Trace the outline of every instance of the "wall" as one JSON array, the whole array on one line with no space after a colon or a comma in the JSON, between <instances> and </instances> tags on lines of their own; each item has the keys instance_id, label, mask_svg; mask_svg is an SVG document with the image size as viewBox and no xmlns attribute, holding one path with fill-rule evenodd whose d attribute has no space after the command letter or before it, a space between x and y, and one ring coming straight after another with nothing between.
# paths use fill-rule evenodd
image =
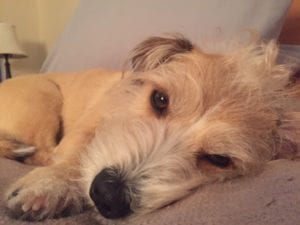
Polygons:
<instances>
[{"instance_id":1,"label":"wall","mask_svg":"<svg viewBox=\"0 0 300 225\"><path fill-rule=\"evenodd\" d=\"M34 73L38 72L49 51L55 42L55 41L64 28L69 19L79 3L79 0L4 0L0 0L0 22L10 23L15 25L17 34L21 44L28 56L27 58L21 59L10 59L13 75L16 75L26 73Z\"/></svg>"},{"instance_id":2,"label":"wall","mask_svg":"<svg viewBox=\"0 0 300 225\"><path fill-rule=\"evenodd\" d=\"M39 22L40 38L44 44L44 46L48 53L55 42L59 34L63 31L65 26L68 22L76 8L79 3L79 0L37 0L38 2Z\"/></svg>"}]
</instances>

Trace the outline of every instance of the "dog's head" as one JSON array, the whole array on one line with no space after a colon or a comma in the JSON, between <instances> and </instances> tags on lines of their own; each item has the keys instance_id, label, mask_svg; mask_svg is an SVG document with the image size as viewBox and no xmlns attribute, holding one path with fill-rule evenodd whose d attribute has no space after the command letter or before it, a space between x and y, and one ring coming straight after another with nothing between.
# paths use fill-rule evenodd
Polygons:
<instances>
[{"instance_id":1,"label":"dog's head","mask_svg":"<svg viewBox=\"0 0 300 225\"><path fill-rule=\"evenodd\" d=\"M209 54L203 52L183 37L167 38L153 37L136 46L132 59L133 70L126 73L123 79L107 93L103 104L107 107L95 136L83 161L86 189L102 215L108 218L124 218L149 212L182 198L203 184L252 173L259 170L264 162L276 157L284 146L295 147L285 131L279 129L283 122L283 101L286 96L284 88L288 81L290 69L276 63L277 47L273 42L266 44L250 44L227 55Z\"/></svg>"}]
</instances>

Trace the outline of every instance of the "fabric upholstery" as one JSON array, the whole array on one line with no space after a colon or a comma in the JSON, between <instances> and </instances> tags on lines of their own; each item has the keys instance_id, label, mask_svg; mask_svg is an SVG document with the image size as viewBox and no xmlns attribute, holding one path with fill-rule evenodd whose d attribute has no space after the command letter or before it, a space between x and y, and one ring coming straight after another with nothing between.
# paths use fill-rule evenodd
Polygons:
<instances>
[{"instance_id":1,"label":"fabric upholstery","mask_svg":"<svg viewBox=\"0 0 300 225\"><path fill-rule=\"evenodd\" d=\"M146 216L130 225L217 225L298 225L300 220L300 161L277 160L268 164L263 173L253 177L238 178L224 183L214 184L200 188L195 193L180 201ZM0 159L0 195L2 195L6 187L14 180L29 171L31 167L12 161L5 159ZM111 223L103 219L99 224L95 219L95 217L91 211L69 217L43 221L34 224L53 225L94 225L98 224L107 225ZM0 198L0 225L25 225L30 223L16 220L9 218L5 212L3 198Z\"/></svg>"},{"instance_id":2,"label":"fabric upholstery","mask_svg":"<svg viewBox=\"0 0 300 225\"><path fill-rule=\"evenodd\" d=\"M276 38L279 34L290 4L292 0L242 0L191 0L187 1L177 0L153 0L149 1L131 0L122 1L116 0L82 0L77 11L50 54L43 65L42 72L65 71L76 71L98 67L118 69L122 68L130 50L138 43L149 36L170 33L181 33L201 47L208 41L214 40L213 43L217 44L219 40L230 39L246 30L256 30L265 39L271 39Z\"/></svg>"}]
</instances>

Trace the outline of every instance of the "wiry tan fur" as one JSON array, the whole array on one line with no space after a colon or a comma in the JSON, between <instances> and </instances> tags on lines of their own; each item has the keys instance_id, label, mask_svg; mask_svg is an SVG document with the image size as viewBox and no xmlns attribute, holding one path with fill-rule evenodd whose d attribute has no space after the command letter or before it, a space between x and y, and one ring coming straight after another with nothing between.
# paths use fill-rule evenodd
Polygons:
<instances>
[{"instance_id":1,"label":"wiry tan fur","mask_svg":"<svg viewBox=\"0 0 300 225\"><path fill-rule=\"evenodd\" d=\"M116 167L127 183L128 193L131 197L131 208L134 213L125 220L150 212L185 196L201 185L234 177L258 172L267 161L280 157L294 157L299 149L300 120L299 97L299 84L290 84L291 70L290 65L282 65L277 62L278 49L274 42L265 43L252 43L225 55L209 54L203 52L181 37L161 38L155 37L147 40L138 45L133 54L132 61L133 69L124 73L100 70L69 74L53 74L41 76L29 76L17 78L4 82L0 87L0 154L5 157L28 156L24 162L48 165L34 170L11 186L6 196L7 206L12 212L22 218L41 219L55 216L71 206L76 211L80 211L85 202L93 204L88 195L93 178L105 167ZM156 115L150 103L150 97L153 90L161 90L169 96L169 106L165 115ZM204 157L208 155L219 155L231 158L230 166L223 168L212 164ZM63 137L57 146L56 136L59 130L63 130Z\"/></svg>"}]
</instances>

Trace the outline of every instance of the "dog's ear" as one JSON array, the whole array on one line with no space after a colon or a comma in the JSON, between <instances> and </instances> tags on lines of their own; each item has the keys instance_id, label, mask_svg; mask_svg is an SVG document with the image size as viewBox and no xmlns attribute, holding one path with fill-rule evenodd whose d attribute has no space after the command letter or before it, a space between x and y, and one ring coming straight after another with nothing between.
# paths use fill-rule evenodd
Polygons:
<instances>
[{"instance_id":1,"label":"dog's ear","mask_svg":"<svg viewBox=\"0 0 300 225\"><path fill-rule=\"evenodd\" d=\"M133 71L147 71L153 69L157 67L161 64L166 63L170 61L174 55L188 52L192 51L193 47L190 41L185 38L178 35L173 37L168 38L162 37L151 37L142 42L133 50L131 58L131 63Z\"/></svg>"},{"instance_id":2,"label":"dog's ear","mask_svg":"<svg viewBox=\"0 0 300 225\"><path fill-rule=\"evenodd\" d=\"M278 132L280 144L280 148L279 152L277 156L279 158L292 158L299 157L300 155L300 112L288 112L283 114L278 122Z\"/></svg>"},{"instance_id":3,"label":"dog's ear","mask_svg":"<svg viewBox=\"0 0 300 225\"><path fill-rule=\"evenodd\" d=\"M297 72L292 80L291 78L291 83L288 84L283 91L283 95L285 96L284 101L287 102L287 108L290 108L289 111L282 113L277 121L277 133L279 137L280 145L280 150L277 158L292 158L300 156L300 110L299 112L300 106L300 84L299 75Z\"/></svg>"}]
</instances>

